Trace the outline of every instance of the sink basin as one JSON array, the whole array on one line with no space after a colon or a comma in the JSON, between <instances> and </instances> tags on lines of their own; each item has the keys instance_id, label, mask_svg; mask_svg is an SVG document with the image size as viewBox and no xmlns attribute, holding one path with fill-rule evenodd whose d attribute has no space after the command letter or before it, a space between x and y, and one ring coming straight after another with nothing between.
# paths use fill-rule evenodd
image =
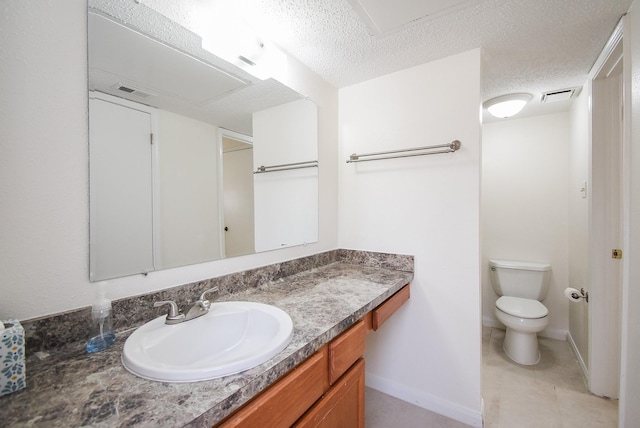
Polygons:
<instances>
[{"instance_id":1,"label":"sink basin","mask_svg":"<svg viewBox=\"0 0 640 428\"><path fill-rule=\"evenodd\" d=\"M284 349L291 341L293 329L292 321L287 313L276 307L260 303L235 301L212 303L210 310L206 315L178 324L170 325L165 324L165 316L159 317L145 324L132 333L125 343L122 355L122 361L125 368L134 374L147 379L166 382L190 382L208 380L240 372L256 366L268 360Z\"/></svg>"}]
</instances>

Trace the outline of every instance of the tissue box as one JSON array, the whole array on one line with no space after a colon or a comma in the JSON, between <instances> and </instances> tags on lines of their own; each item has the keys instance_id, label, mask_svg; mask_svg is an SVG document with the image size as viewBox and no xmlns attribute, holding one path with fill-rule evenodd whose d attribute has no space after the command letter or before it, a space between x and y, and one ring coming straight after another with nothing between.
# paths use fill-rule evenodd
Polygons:
<instances>
[{"instance_id":1,"label":"tissue box","mask_svg":"<svg viewBox=\"0 0 640 428\"><path fill-rule=\"evenodd\" d=\"M24 330L18 320L12 319L3 321L5 328L0 331L0 396L8 394L17 391L26 387L25 357L24 348Z\"/></svg>"}]
</instances>

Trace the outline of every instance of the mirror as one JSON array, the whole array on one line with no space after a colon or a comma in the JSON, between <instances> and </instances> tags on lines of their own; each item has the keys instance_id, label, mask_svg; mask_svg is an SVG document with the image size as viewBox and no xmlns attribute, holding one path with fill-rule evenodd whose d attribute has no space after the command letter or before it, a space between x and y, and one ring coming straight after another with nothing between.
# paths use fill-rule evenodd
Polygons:
<instances>
[{"instance_id":1,"label":"mirror","mask_svg":"<svg viewBox=\"0 0 640 428\"><path fill-rule=\"evenodd\" d=\"M199 36L138 1L89 1L88 32L89 74L90 220L90 280L95 281L154 271L314 242L318 239L317 109L314 103L274 79L262 80L204 50Z\"/></svg>"}]
</instances>

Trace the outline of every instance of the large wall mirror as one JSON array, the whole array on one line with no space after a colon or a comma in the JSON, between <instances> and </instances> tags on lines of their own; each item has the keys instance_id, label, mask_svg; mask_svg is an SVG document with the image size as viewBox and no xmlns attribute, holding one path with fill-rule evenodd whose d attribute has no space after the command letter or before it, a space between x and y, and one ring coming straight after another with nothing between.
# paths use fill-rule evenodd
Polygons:
<instances>
[{"instance_id":1,"label":"large wall mirror","mask_svg":"<svg viewBox=\"0 0 640 428\"><path fill-rule=\"evenodd\" d=\"M260 79L203 49L200 36L135 0L90 0L88 9L90 198L90 280L95 281L137 274L314 242L318 239L317 109L313 102L273 79Z\"/></svg>"}]
</instances>

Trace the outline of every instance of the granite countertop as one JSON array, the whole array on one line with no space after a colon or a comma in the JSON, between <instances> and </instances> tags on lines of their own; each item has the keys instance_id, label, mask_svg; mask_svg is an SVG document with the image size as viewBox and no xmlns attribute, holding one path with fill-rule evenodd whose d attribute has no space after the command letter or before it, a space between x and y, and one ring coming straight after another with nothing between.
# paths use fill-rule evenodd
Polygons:
<instances>
[{"instance_id":1,"label":"granite countertop","mask_svg":"<svg viewBox=\"0 0 640 428\"><path fill-rule=\"evenodd\" d=\"M165 383L146 380L127 372L121 364L121 352L126 339L133 329L118 333L116 343L107 350L94 354L86 354L83 343L76 343L57 350L36 353L27 359L27 389L0 398L0 425L13 427L48 426L76 427L81 426L110 427L140 426L165 427L210 427L239 407L395 293L414 278L411 272L337 262L283 278L279 281L224 296L218 300L254 301L274 305L286 311L293 320L294 329L292 342L283 351L269 361L242 373L208 381L188 383Z\"/></svg>"}]
</instances>

